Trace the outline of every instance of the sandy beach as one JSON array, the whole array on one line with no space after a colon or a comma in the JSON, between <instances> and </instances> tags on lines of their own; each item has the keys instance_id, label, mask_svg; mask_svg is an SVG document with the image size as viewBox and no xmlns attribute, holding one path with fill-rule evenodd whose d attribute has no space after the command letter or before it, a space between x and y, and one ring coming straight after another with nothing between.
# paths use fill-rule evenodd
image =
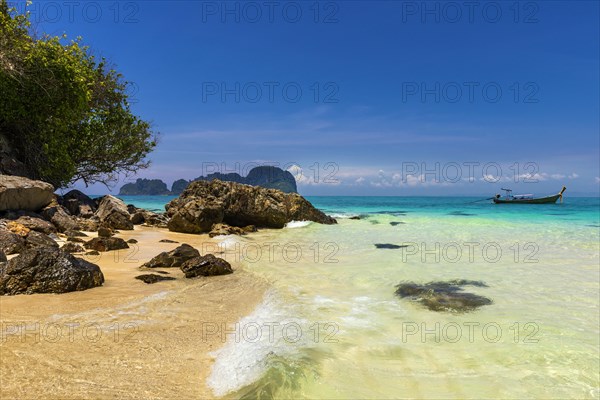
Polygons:
<instances>
[{"instance_id":1,"label":"sandy beach","mask_svg":"<svg viewBox=\"0 0 600 400\"><path fill-rule=\"evenodd\" d=\"M228 338L224 333L206 334L234 323L251 312L262 299L267 285L232 262L235 273L231 275L187 280L178 268L162 269L177 280L148 285L133 278L146 272L138 270L140 265L161 252L174 249L178 243L159 243L163 238L192 245L201 251L219 242L204 235L192 235L173 233L163 229L137 226L134 231L122 231L118 238L139 240L131 249L104 253L99 256L86 256L88 260L99 265L105 276L104 286L90 290L59 295L45 294L0 297L0 309L2 332L0 351L0 398L31 398L77 399L84 398L209 398L214 397L204 383L213 362L210 352L222 346Z\"/></svg>"}]
</instances>

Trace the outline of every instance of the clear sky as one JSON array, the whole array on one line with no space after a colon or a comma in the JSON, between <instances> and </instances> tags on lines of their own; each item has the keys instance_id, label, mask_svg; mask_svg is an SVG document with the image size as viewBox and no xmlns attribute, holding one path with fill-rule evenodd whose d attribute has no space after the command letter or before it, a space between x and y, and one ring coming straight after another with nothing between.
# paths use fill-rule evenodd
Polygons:
<instances>
[{"instance_id":1,"label":"clear sky","mask_svg":"<svg viewBox=\"0 0 600 400\"><path fill-rule=\"evenodd\" d=\"M151 155L152 167L137 176L162 179L169 184L177 178L189 179L215 171L244 173L257 164L279 165L295 173L304 195L421 195L494 194L503 186L535 194L558 191L565 183L571 193L598 194L600 178L600 126L599 1L468 2L356 1L245 1L241 2L199 1L34 1L31 8L37 31L83 37L97 55L108 57L133 85L134 112L151 121L161 136L159 147ZM88 193L102 193L107 190L100 186L86 189Z\"/></svg>"}]
</instances>

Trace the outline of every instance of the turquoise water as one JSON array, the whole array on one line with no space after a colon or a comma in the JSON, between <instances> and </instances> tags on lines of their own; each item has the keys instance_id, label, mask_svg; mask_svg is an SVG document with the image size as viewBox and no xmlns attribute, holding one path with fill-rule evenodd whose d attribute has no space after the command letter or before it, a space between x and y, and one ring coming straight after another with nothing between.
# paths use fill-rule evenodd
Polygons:
<instances>
[{"instance_id":1,"label":"turquoise water","mask_svg":"<svg viewBox=\"0 0 600 400\"><path fill-rule=\"evenodd\" d=\"M262 304L230 330L222 348L214 351L215 362L208 383L218 397L249 398L599 398L600 349L600 202L598 198L567 198L562 205L495 205L472 198L396 197L310 197L315 206L338 217L339 224L328 226L311 223L293 223L283 230L266 230L244 237L223 237L221 244L224 258L242 264L245 270L268 282L271 287ZM493 303L466 313L431 311L418 302L400 298L394 293L399 282L423 283L464 279L484 282L486 287L464 287L465 291L489 298ZM408 246L400 249L376 249L376 243ZM166 201L163 197L154 199L157 208ZM359 214L360 220L348 219Z\"/></svg>"}]
</instances>

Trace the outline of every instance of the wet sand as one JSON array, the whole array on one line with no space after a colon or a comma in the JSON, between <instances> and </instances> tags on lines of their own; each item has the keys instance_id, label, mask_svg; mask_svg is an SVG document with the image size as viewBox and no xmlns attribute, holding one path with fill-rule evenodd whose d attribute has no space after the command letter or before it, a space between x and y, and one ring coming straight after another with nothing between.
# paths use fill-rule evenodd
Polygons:
<instances>
[{"instance_id":1,"label":"wet sand","mask_svg":"<svg viewBox=\"0 0 600 400\"><path fill-rule=\"evenodd\" d=\"M128 249L85 258L100 265L105 277L105 285L86 291L58 295L0 296L1 345L0 350L0 399L51 398L58 399L111 398L214 398L205 382L213 362L210 353L223 345L229 336L224 330L252 311L262 300L267 285L228 258L235 270L234 275L186 280L178 268L159 269L178 279L147 285L134 277L149 272L138 270L141 264L161 252L174 249L178 243L158 243L163 238L193 245L204 254L220 241L204 235L188 235L169 232L165 229L137 227L135 231L123 231L117 236L126 239L135 238L139 242Z\"/></svg>"}]
</instances>

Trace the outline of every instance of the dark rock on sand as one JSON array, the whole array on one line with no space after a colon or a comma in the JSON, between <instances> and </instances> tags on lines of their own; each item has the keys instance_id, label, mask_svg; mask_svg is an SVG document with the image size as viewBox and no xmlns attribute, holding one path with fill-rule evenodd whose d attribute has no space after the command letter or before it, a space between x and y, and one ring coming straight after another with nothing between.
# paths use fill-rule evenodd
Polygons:
<instances>
[{"instance_id":1,"label":"dark rock on sand","mask_svg":"<svg viewBox=\"0 0 600 400\"><path fill-rule=\"evenodd\" d=\"M180 242L168 239L163 239L158 242L163 243L178 243Z\"/></svg>"},{"instance_id":2,"label":"dark rock on sand","mask_svg":"<svg viewBox=\"0 0 600 400\"><path fill-rule=\"evenodd\" d=\"M374 246L378 249L397 249L410 247L408 245L404 245L386 244L388 243L384 244L379 243Z\"/></svg>"},{"instance_id":3,"label":"dark rock on sand","mask_svg":"<svg viewBox=\"0 0 600 400\"><path fill-rule=\"evenodd\" d=\"M99 252L95 250L91 250L93 251L89 251L84 254L87 256L96 256L100 255L100 252Z\"/></svg>"},{"instance_id":4,"label":"dark rock on sand","mask_svg":"<svg viewBox=\"0 0 600 400\"><path fill-rule=\"evenodd\" d=\"M96 215L99 219L101 223L108 227L115 229L133 230L133 224L130 219L130 215L126 205L122 200L110 195L105 195L100 201Z\"/></svg>"},{"instance_id":5,"label":"dark rock on sand","mask_svg":"<svg viewBox=\"0 0 600 400\"><path fill-rule=\"evenodd\" d=\"M71 238L74 237L86 237L88 236L84 233L76 230L65 231L64 233L66 236Z\"/></svg>"},{"instance_id":6,"label":"dark rock on sand","mask_svg":"<svg viewBox=\"0 0 600 400\"><path fill-rule=\"evenodd\" d=\"M137 240L132 238L132 239L127 240L127 243L131 244L135 244L139 242Z\"/></svg>"},{"instance_id":7,"label":"dark rock on sand","mask_svg":"<svg viewBox=\"0 0 600 400\"><path fill-rule=\"evenodd\" d=\"M183 244L170 252L163 252L141 266L145 268L167 268L180 267L185 262L201 255L198 250L187 244Z\"/></svg>"},{"instance_id":8,"label":"dark rock on sand","mask_svg":"<svg viewBox=\"0 0 600 400\"><path fill-rule=\"evenodd\" d=\"M147 284L153 284L162 281L171 281L176 279L176 278L164 276L153 274L146 274L142 275L139 275L134 278L142 281Z\"/></svg>"},{"instance_id":9,"label":"dark rock on sand","mask_svg":"<svg viewBox=\"0 0 600 400\"><path fill-rule=\"evenodd\" d=\"M98 237L91 240L85 243L85 248L88 249L96 250L101 252L105 252L114 250L125 249L129 248L128 244L124 240L120 238L110 237L111 238Z\"/></svg>"},{"instance_id":10,"label":"dark rock on sand","mask_svg":"<svg viewBox=\"0 0 600 400\"><path fill-rule=\"evenodd\" d=\"M42 293L62 293L83 290L103 285L104 277L99 267L82 259L77 258L59 249L46 247L26 250L18 256L5 263L0 264L0 295L8 295Z\"/></svg>"},{"instance_id":11,"label":"dark rock on sand","mask_svg":"<svg viewBox=\"0 0 600 400\"><path fill-rule=\"evenodd\" d=\"M432 311L442 311L465 312L472 311L482 306L492 304L492 300L483 296L470 293L463 292L463 286L467 286L488 287L485 283L479 281L459 280L444 282L432 282L422 285L410 282L398 285L395 293L402 298L409 298L416 302L419 302Z\"/></svg>"},{"instance_id":12,"label":"dark rock on sand","mask_svg":"<svg viewBox=\"0 0 600 400\"><path fill-rule=\"evenodd\" d=\"M233 269L229 263L223 259L218 258L211 254L208 255L197 257L187 261L181 266L181 269L187 278L192 278L200 276L211 276L224 275L233 273Z\"/></svg>"},{"instance_id":13,"label":"dark rock on sand","mask_svg":"<svg viewBox=\"0 0 600 400\"><path fill-rule=\"evenodd\" d=\"M48 183L36 180L32 180L24 177L7 175L0 175L0 211L13 210L17 210L38 211L50 204L54 197L54 187Z\"/></svg>"},{"instance_id":14,"label":"dark rock on sand","mask_svg":"<svg viewBox=\"0 0 600 400\"><path fill-rule=\"evenodd\" d=\"M67 241L69 242L80 243L86 243L86 240L83 239L79 237L67 237Z\"/></svg>"},{"instance_id":15,"label":"dark rock on sand","mask_svg":"<svg viewBox=\"0 0 600 400\"><path fill-rule=\"evenodd\" d=\"M405 224L404 222L390 222L389 224L392 226L396 226L398 225Z\"/></svg>"},{"instance_id":16,"label":"dark rock on sand","mask_svg":"<svg viewBox=\"0 0 600 400\"><path fill-rule=\"evenodd\" d=\"M237 183L216 181L199 181L191 183L179 198L172 201L166 206L167 214L171 218L167 227L172 231L187 233L198 233L209 232L214 224L224 223L236 227L243 227L249 225L271 228L283 228L287 222L305 220L326 224L335 224L336 220L326 215L312 206L307 200L295 193L284 193L278 190L245 185Z\"/></svg>"},{"instance_id":17,"label":"dark rock on sand","mask_svg":"<svg viewBox=\"0 0 600 400\"><path fill-rule=\"evenodd\" d=\"M111 228L104 226L100 226L98 229L98 237L109 238L113 236L114 236L114 232Z\"/></svg>"},{"instance_id":18,"label":"dark rock on sand","mask_svg":"<svg viewBox=\"0 0 600 400\"><path fill-rule=\"evenodd\" d=\"M69 253L81 253L85 252L85 251L84 247L79 244L71 242L67 243L61 247L62 250Z\"/></svg>"}]
</instances>

